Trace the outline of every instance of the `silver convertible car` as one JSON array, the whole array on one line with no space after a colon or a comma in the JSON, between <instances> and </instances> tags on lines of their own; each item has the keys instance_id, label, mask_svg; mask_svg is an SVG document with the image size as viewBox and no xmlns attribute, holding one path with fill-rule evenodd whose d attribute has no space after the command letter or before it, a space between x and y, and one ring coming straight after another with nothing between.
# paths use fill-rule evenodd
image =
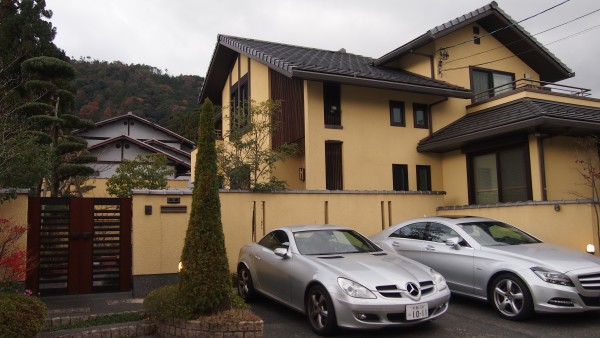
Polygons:
<instances>
[{"instance_id":1,"label":"silver convertible car","mask_svg":"<svg viewBox=\"0 0 600 338\"><path fill-rule=\"evenodd\" d=\"M589 310L600 310L600 257L545 243L531 235L513 226L493 219L473 217L431 217L410 220L391 227L371 237L373 241L384 249L410 258L432 267L444 275L452 292L487 300L503 318L517 320L525 319L535 312L581 312Z\"/></svg>"},{"instance_id":2,"label":"silver convertible car","mask_svg":"<svg viewBox=\"0 0 600 338\"><path fill-rule=\"evenodd\" d=\"M325 225L308 225L278 228L269 233L257 243L248 244L241 248L237 267L239 296L249 302L259 293L284 304L306 315L313 331L321 336L333 333L338 326L350 328L378 328L416 324L439 317L447 311L450 292L443 277L432 269L409 259L385 252L359 233L348 228Z\"/></svg>"}]
</instances>

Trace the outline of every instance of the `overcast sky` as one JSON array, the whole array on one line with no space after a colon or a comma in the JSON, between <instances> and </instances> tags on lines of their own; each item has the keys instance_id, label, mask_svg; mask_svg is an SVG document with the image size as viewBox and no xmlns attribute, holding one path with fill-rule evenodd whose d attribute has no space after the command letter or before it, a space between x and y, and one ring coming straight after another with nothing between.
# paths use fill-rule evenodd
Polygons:
<instances>
[{"instance_id":1,"label":"overcast sky","mask_svg":"<svg viewBox=\"0 0 600 338\"><path fill-rule=\"evenodd\" d=\"M210 0L46 0L46 8L52 10L54 14L51 20L58 33L54 43L73 58L88 57L98 60L150 65L174 75L185 74L205 76L219 34L229 35L330 50L345 48L347 52L376 58L408 42L436 26L488 4L487 0ZM567 80L564 84L592 89L593 97L600 97L600 50L599 27L593 28L600 23L600 11L584 18L535 37L576 73L575 78ZM535 34L599 9L600 2L596 0L571 0L554 9L520 24L530 33ZM516 21L520 21L566 0L498 0L499 7Z\"/></svg>"}]
</instances>

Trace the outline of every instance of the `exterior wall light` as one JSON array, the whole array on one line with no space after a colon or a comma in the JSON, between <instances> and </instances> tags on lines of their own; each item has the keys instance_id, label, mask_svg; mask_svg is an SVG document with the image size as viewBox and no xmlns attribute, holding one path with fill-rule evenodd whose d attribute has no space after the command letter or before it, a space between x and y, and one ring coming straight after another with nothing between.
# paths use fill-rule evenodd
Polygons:
<instances>
[{"instance_id":1,"label":"exterior wall light","mask_svg":"<svg viewBox=\"0 0 600 338\"><path fill-rule=\"evenodd\" d=\"M179 262L178 267L178 272L181 272L183 268L183 266L182 262Z\"/></svg>"},{"instance_id":2,"label":"exterior wall light","mask_svg":"<svg viewBox=\"0 0 600 338\"><path fill-rule=\"evenodd\" d=\"M592 244L588 244L586 248L586 252L593 255L595 252L595 246Z\"/></svg>"}]
</instances>

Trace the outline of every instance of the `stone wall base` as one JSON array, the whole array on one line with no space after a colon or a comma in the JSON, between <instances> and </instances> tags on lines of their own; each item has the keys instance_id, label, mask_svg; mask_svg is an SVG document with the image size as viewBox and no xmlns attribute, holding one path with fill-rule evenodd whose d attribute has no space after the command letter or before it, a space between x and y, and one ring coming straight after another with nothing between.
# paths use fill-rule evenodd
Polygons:
<instances>
[{"instance_id":1,"label":"stone wall base","mask_svg":"<svg viewBox=\"0 0 600 338\"><path fill-rule=\"evenodd\" d=\"M176 321L160 322L156 323L157 330L156 333L161 337L167 338L178 337L190 337L211 338L215 337L224 338L263 338L263 333L264 323L262 320L254 321L244 321L236 323L211 323L199 320L192 320L188 321Z\"/></svg>"}]
</instances>

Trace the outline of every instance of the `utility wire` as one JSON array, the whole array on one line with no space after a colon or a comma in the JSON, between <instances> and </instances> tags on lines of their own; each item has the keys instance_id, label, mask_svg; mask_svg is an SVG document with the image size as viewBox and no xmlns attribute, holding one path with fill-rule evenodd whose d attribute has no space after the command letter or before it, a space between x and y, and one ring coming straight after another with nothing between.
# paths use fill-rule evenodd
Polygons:
<instances>
[{"instance_id":1,"label":"utility wire","mask_svg":"<svg viewBox=\"0 0 600 338\"><path fill-rule=\"evenodd\" d=\"M566 0L564 1L551 7L533 15L526 18L517 22L513 22L512 24L500 28L481 36L471 39L446 47L442 47L437 50L440 50L449 49L460 45L474 41L474 40L483 38L483 37L492 35L498 32L516 25L530 19L538 16L553 9L566 3L570 1L571 0Z\"/></svg>"},{"instance_id":2,"label":"utility wire","mask_svg":"<svg viewBox=\"0 0 600 338\"><path fill-rule=\"evenodd\" d=\"M445 71L465 69L470 67L473 66L479 66L488 64L508 59L533 51L537 50L533 48L528 50L527 50L514 55L509 56L502 58L494 60L473 65L443 69ZM550 45L559 42L576 36L587 32L600 27L600 24L599 24L578 32L562 38L551 42L546 44L546 45Z\"/></svg>"},{"instance_id":3,"label":"utility wire","mask_svg":"<svg viewBox=\"0 0 600 338\"><path fill-rule=\"evenodd\" d=\"M480 52L445 62L446 64L461 60L482 54L509 46L518 42L522 41L524 39L519 39L514 41L510 42L498 47L490 49ZM530 35L533 37L547 32L563 26L583 18L600 11L600 8L591 12L585 14L569 21L563 23L547 29L546 30Z\"/></svg>"}]
</instances>

